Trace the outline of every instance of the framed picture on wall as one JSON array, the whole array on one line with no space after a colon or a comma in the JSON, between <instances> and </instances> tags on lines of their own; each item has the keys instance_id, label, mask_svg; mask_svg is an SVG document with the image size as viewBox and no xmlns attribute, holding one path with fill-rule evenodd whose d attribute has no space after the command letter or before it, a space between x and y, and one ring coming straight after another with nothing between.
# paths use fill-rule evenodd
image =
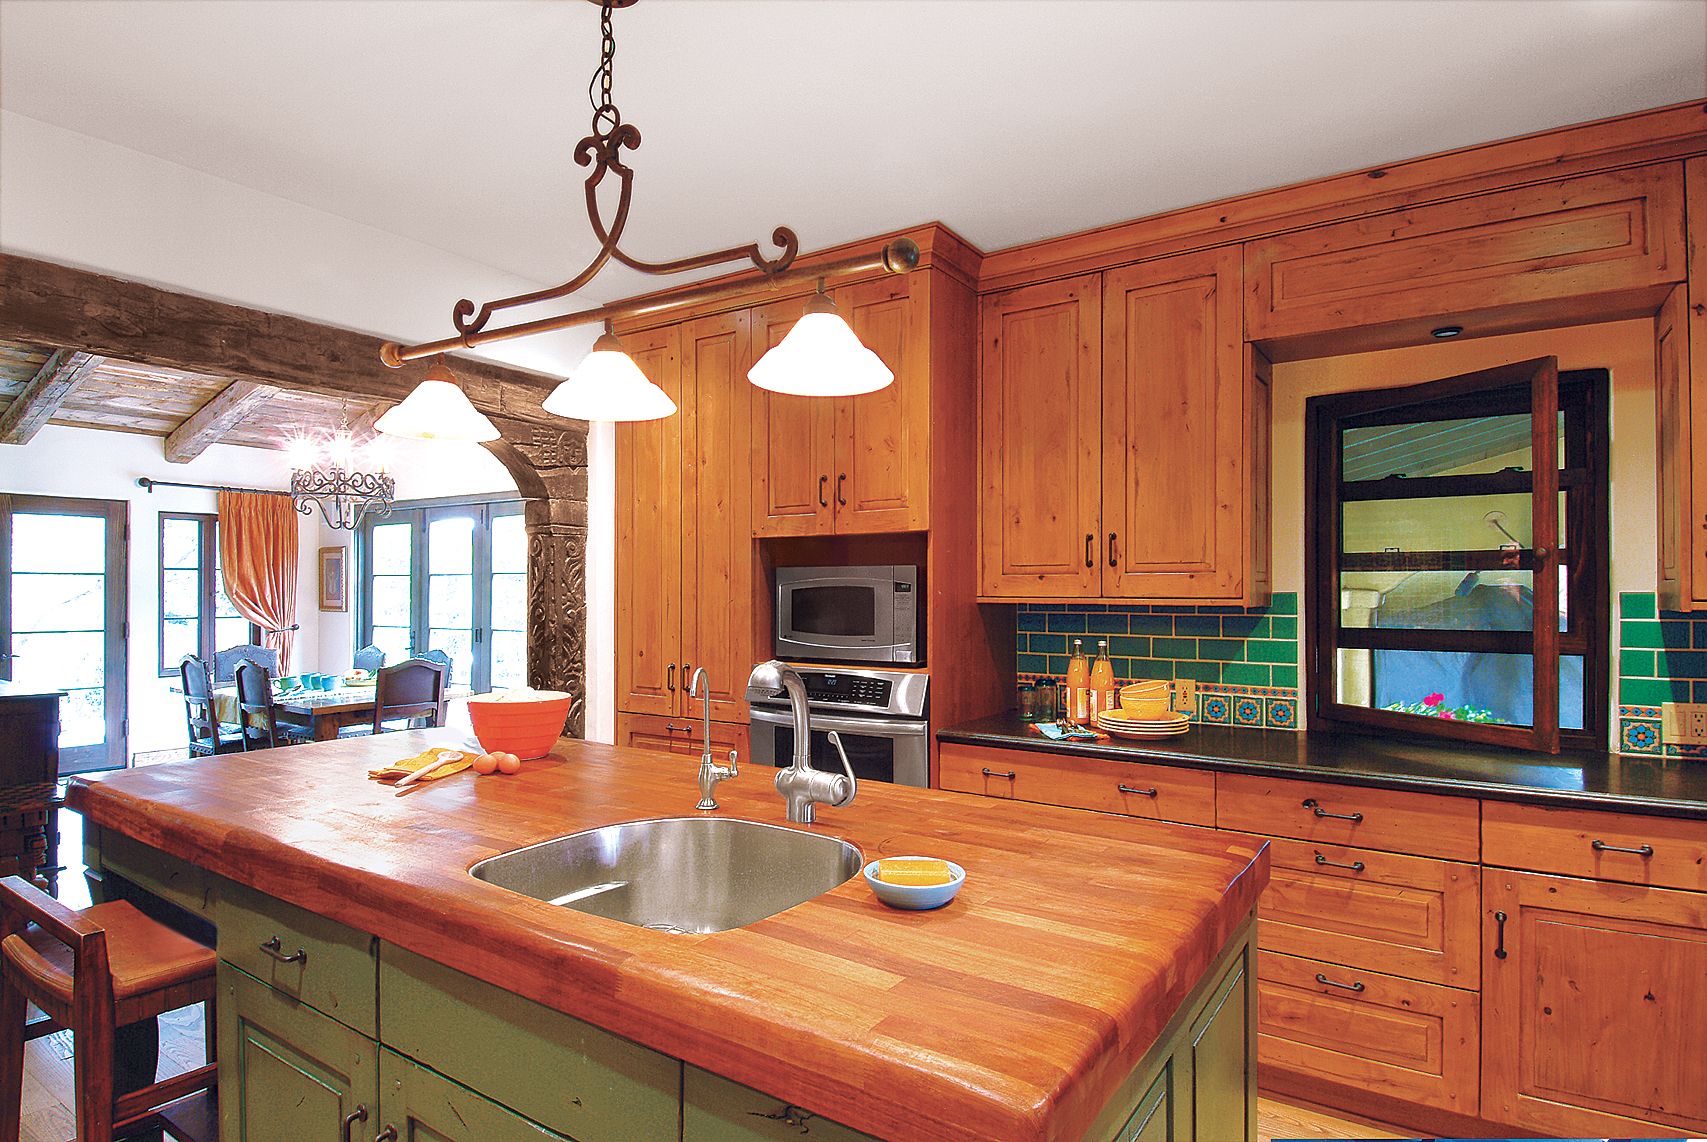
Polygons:
<instances>
[{"instance_id":1,"label":"framed picture on wall","mask_svg":"<svg viewBox=\"0 0 1707 1142\"><path fill-rule=\"evenodd\" d=\"M348 610L347 583L347 547L338 546L319 548L319 610L341 612Z\"/></svg>"}]
</instances>

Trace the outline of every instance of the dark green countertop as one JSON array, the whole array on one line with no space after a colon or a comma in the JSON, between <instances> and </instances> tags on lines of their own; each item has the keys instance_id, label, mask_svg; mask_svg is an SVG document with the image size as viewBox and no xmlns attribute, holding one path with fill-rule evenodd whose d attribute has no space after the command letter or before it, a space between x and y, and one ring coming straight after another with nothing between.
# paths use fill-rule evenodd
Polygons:
<instances>
[{"instance_id":1,"label":"dark green countertop","mask_svg":"<svg viewBox=\"0 0 1707 1142\"><path fill-rule=\"evenodd\" d=\"M1196 723L1188 733L1151 742L1101 740L1093 743L1049 741L1009 712L957 725L937 733L941 742L1286 777L1531 803L1544 806L1587 808L1707 820L1707 762L1692 759L1583 752L1542 755L1482 747L1446 745L1342 733L1262 730Z\"/></svg>"}]
</instances>

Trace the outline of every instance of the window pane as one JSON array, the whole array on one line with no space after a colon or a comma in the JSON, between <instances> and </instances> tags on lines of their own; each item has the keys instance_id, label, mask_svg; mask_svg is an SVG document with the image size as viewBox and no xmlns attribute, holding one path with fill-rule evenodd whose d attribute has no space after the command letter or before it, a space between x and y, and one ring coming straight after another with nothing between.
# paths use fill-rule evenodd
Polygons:
<instances>
[{"instance_id":1,"label":"window pane","mask_svg":"<svg viewBox=\"0 0 1707 1142\"><path fill-rule=\"evenodd\" d=\"M104 573L106 520L101 517L21 513L14 515L12 554L14 572L51 571Z\"/></svg>"},{"instance_id":2,"label":"window pane","mask_svg":"<svg viewBox=\"0 0 1707 1142\"><path fill-rule=\"evenodd\" d=\"M169 670L174 669L186 655L199 654L199 624L197 620L191 619L168 619L162 623L161 661L164 667Z\"/></svg>"},{"instance_id":3,"label":"window pane","mask_svg":"<svg viewBox=\"0 0 1707 1142\"><path fill-rule=\"evenodd\" d=\"M411 525L406 523L375 525L372 531L372 569L375 574L409 575L411 568Z\"/></svg>"},{"instance_id":4,"label":"window pane","mask_svg":"<svg viewBox=\"0 0 1707 1142\"><path fill-rule=\"evenodd\" d=\"M430 573L473 573L474 519L467 516L453 516L433 520L428 523L428 560Z\"/></svg>"},{"instance_id":5,"label":"window pane","mask_svg":"<svg viewBox=\"0 0 1707 1142\"><path fill-rule=\"evenodd\" d=\"M1496 551L1514 543L1527 550L1533 543L1531 496L1526 493L1405 499L1355 500L1342 504L1342 553ZM1569 542L1565 526L1565 493L1559 493L1559 545Z\"/></svg>"},{"instance_id":6,"label":"window pane","mask_svg":"<svg viewBox=\"0 0 1707 1142\"><path fill-rule=\"evenodd\" d=\"M161 558L163 567L182 569L199 568L201 562L200 539L202 529L200 521L184 519L162 519L161 524Z\"/></svg>"},{"instance_id":7,"label":"window pane","mask_svg":"<svg viewBox=\"0 0 1707 1142\"><path fill-rule=\"evenodd\" d=\"M499 574L492 577L491 626L496 630L524 631L526 627L526 574Z\"/></svg>"},{"instance_id":8,"label":"window pane","mask_svg":"<svg viewBox=\"0 0 1707 1142\"><path fill-rule=\"evenodd\" d=\"M450 684L464 688L469 685L473 646L471 631L464 629L428 629L428 648L445 652L451 659Z\"/></svg>"},{"instance_id":9,"label":"window pane","mask_svg":"<svg viewBox=\"0 0 1707 1142\"><path fill-rule=\"evenodd\" d=\"M411 643L410 632L407 627L374 626L372 633L372 643L385 652L385 659L388 664L395 664L411 657Z\"/></svg>"},{"instance_id":10,"label":"window pane","mask_svg":"<svg viewBox=\"0 0 1707 1142\"><path fill-rule=\"evenodd\" d=\"M1341 575L1341 626L1357 628L1383 628L1520 631L1532 630L1534 605L1531 588L1533 573L1529 571L1468 572L1457 571L1347 572Z\"/></svg>"},{"instance_id":11,"label":"window pane","mask_svg":"<svg viewBox=\"0 0 1707 1142\"><path fill-rule=\"evenodd\" d=\"M1347 482L1383 479L1395 475L1415 478L1427 476L1494 473L1513 468L1525 471L1532 470L1531 417L1526 413L1348 428L1344 429L1342 443L1342 478ZM1560 413L1560 436L1563 440L1563 417ZM1527 391L1520 398L1527 404Z\"/></svg>"},{"instance_id":12,"label":"window pane","mask_svg":"<svg viewBox=\"0 0 1707 1142\"><path fill-rule=\"evenodd\" d=\"M214 599L215 607L215 615L220 618L237 618L241 616L225 592L222 575L216 577L216 587Z\"/></svg>"},{"instance_id":13,"label":"window pane","mask_svg":"<svg viewBox=\"0 0 1707 1142\"><path fill-rule=\"evenodd\" d=\"M217 650L252 643L252 632L247 619L239 618L220 618L215 620L215 630L214 645Z\"/></svg>"},{"instance_id":14,"label":"window pane","mask_svg":"<svg viewBox=\"0 0 1707 1142\"><path fill-rule=\"evenodd\" d=\"M495 517L492 522L491 535L492 549L491 566L494 573L526 573L527 543L523 516L518 514Z\"/></svg>"},{"instance_id":15,"label":"window pane","mask_svg":"<svg viewBox=\"0 0 1707 1142\"><path fill-rule=\"evenodd\" d=\"M1586 712L1586 694L1584 688L1584 659L1580 656L1561 656L1560 661L1560 697L1559 728L1563 730L1580 730L1584 728Z\"/></svg>"},{"instance_id":16,"label":"window pane","mask_svg":"<svg viewBox=\"0 0 1707 1142\"><path fill-rule=\"evenodd\" d=\"M162 573L162 611L164 616L170 618L199 618L201 603L201 574L195 570L167 570Z\"/></svg>"},{"instance_id":17,"label":"window pane","mask_svg":"<svg viewBox=\"0 0 1707 1142\"><path fill-rule=\"evenodd\" d=\"M100 574L52 574L25 573L14 575L12 581L12 610L15 631L98 631L103 629L105 608L105 576Z\"/></svg>"},{"instance_id":18,"label":"window pane","mask_svg":"<svg viewBox=\"0 0 1707 1142\"><path fill-rule=\"evenodd\" d=\"M492 684L494 689L515 688L526 684L526 635L519 632L495 631L491 638L492 660Z\"/></svg>"},{"instance_id":19,"label":"window pane","mask_svg":"<svg viewBox=\"0 0 1707 1142\"><path fill-rule=\"evenodd\" d=\"M99 688L69 690L60 703L61 721L59 743L61 749L97 745L105 740L106 733L103 690Z\"/></svg>"},{"instance_id":20,"label":"window pane","mask_svg":"<svg viewBox=\"0 0 1707 1142\"><path fill-rule=\"evenodd\" d=\"M1338 698L1344 704L1465 722L1531 726L1533 714L1533 666L1530 654L1476 652L1343 649L1339 653ZM1581 677L1579 669L1576 685L1580 707Z\"/></svg>"},{"instance_id":21,"label":"window pane","mask_svg":"<svg viewBox=\"0 0 1707 1142\"><path fill-rule=\"evenodd\" d=\"M410 601L410 580L405 576L380 576L373 579L372 594L372 613L375 626L393 626L406 628L411 624Z\"/></svg>"},{"instance_id":22,"label":"window pane","mask_svg":"<svg viewBox=\"0 0 1707 1142\"><path fill-rule=\"evenodd\" d=\"M20 633L14 636L14 679L22 685L56 688L97 687L102 686L104 670L104 635L100 633Z\"/></svg>"},{"instance_id":23,"label":"window pane","mask_svg":"<svg viewBox=\"0 0 1707 1142\"><path fill-rule=\"evenodd\" d=\"M429 577L428 618L430 627L472 627L474 578L470 575L446 575L434 574Z\"/></svg>"}]
</instances>

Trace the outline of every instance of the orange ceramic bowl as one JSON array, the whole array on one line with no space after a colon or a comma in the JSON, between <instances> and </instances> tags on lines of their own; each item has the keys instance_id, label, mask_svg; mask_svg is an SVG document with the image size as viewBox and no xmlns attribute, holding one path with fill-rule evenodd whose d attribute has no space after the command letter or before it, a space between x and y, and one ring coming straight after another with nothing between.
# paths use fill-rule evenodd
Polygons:
<instances>
[{"instance_id":1,"label":"orange ceramic bowl","mask_svg":"<svg viewBox=\"0 0 1707 1142\"><path fill-rule=\"evenodd\" d=\"M542 690L534 700L499 700L500 694L473 696L467 702L474 733L482 748L488 752L508 752L525 761L547 755L563 732L571 700L568 694Z\"/></svg>"}]
</instances>

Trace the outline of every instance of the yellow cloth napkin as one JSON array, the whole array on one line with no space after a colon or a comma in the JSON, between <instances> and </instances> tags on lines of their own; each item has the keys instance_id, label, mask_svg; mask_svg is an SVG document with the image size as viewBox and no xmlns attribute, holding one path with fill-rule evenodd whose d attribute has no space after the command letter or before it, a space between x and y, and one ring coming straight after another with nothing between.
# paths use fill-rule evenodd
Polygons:
<instances>
[{"instance_id":1,"label":"yellow cloth napkin","mask_svg":"<svg viewBox=\"0 0 1707 1142\"><path fill-rule=\"evenodd\" d=\"M420 778L421 782L436 780L449 776L469 767L474 755L471 750L443 747L434 747L420 754L397 761L380 768L368 771L369 778L386 782L395 781L430 765L434 769ZM461 755L447 762L444 755Z\"/></svg>"}]
</instances>

